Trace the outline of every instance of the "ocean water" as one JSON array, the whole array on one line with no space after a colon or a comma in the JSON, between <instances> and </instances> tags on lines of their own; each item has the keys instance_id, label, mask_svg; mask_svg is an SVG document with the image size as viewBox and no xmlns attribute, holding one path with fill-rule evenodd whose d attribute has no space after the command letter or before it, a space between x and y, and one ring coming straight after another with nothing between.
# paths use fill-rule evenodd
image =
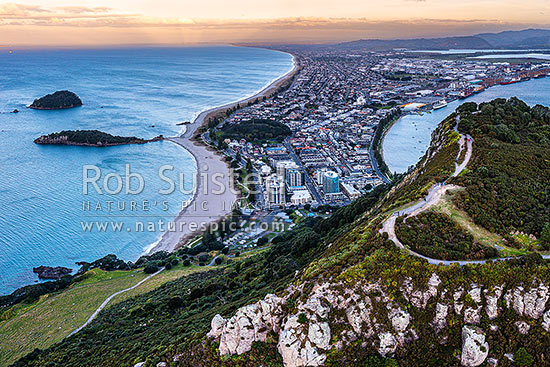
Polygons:
<instances>
[{"instance_id":1,"label":"ocean water","mask_svg":"<svg viewBox=\"0 0 550 367\"><path fill-rule=\"evenodd\" d=\"M385 161L391 171L401 173L406 171L411 166L416 164L425 153L430 144L431 134L440 122L448 116L461 104L465 102L474 102L478 103L499 98L509 98L515 96L532 105L538 104L550 106L550 76L542 79L533 79L529 81L504 86L500 85L492 87L481 93L472 96L464 100L459 100L449 103L447 107L421 115L415 114L406 115L395 123L385 137L382 148Z\"/></svg>"},{"instance_id":2,"label":"ocean water","mask_svg":"<svg viewBox=\"0 0 550 367\"><path fill-rule=\"evenodd\" d=\"M203 109L228 103L253 94L292 68L292 57L287 54L263 49L218 46L212 47L98 49L80 50L0 50L0 294L6 294L21 286L35 282L37 278L31 267L42 265L77 267L74 262L94 260L111 252L130 262L139 257L147 246L158 240L162 233L158 225L154 228L149 224L173 219L191 194L176 190L172 195L160 195L159 190L169 185L158 177L158 168L170 164L175 170L165 174L177 182L178 172L190 177L196 170L194 159L186 150L168 141L145 144L102 148L63 146L40 146L32 143L37 136L63 130L95 129L118 135L150 138L160 134L175 136L182 128L175 123L192 120ZM144 191L136 196L129 193L109 194L100 183L101 195L90 186L88 195L83 195L83 168L86 164L98 167L103 178L110 173L125 178L126 167L144 178ZM35 98L63 89L71 90L82 98L84 106L72 109L57 111L39 111L26 108ZM83 222L87 225L96 221L109 224L108 230L83 230ZM116 177L108 182L108 188L113 191L118 183ZM137 230L138 221L144 225L143 231ZM138 185L135 179L131 188L135 189ZM17 108L19 113L8 113ZM190 179L184 186L189 189Z\"/></svg>"}]
</instances>

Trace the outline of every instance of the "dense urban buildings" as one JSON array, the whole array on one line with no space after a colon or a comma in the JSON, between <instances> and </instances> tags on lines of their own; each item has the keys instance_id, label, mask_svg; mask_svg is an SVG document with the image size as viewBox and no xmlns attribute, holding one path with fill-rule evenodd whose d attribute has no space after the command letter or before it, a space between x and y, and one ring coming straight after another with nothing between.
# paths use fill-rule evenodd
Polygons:
<instances>
[{"instance_id":1,"label":"dense urban buildings","mask_svg":"<svg viewBox=\"0 0 550 367\"><path fill-rule=\"evenodd\" d=\"M294 48L284 50L294 53L300 69L292 84L286 91L235 111L215 127L215 133L233 125L269 121L280 123L290 128L292 134L273 141L249 141L245 139L223 139L231 155L239 154L245 162L250 162L255 172L262 176L261 191L266 193L257 205L267 208L303 205L308 202L315 206L324 204L343 205L388 180L389 172L382 172L375 158L373 143L378 127L408 113L423 113L443 107L452 100L464 98L497 84L507 84L544 76L549 72L550 63L496 63L474 58L444 58L431 54L415 53L402 50L378 52L369 51L313 50Z\"/></svg>"}]
</instances>

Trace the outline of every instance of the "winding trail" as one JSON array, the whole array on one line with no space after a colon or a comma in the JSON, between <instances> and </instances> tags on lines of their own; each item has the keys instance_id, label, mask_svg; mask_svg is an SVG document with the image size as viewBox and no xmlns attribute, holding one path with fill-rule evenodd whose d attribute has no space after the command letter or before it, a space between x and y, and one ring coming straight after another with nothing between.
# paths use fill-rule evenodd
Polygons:
<instances>
[{"instance_id":1,"label":"winding trail","mask_svg":"<svg viewBox=\"0 0 550 367\"><path fill-rule=\"evenodd\" d=\"M441 264L447 266L453 264L465 265L468 264L482 264L490 261L505 260L507 259L475 260L453 260L449 261L430 258L415 252L409 249L402 244L395 233L395 225L396 219L400 216L406 216L404 219L415 216L425 211L439 202L446 191L459 188L459 186L453 185L448 185L444 182L434 184L429 190L426 197L407 208L392 214L384 223L380 233L387 233L390 239L395 243L397 247L406 251L412 255L426 260L432 264ZM468 135L461 135L459 142L459 151L455 163L455 170L451 177L456 177L461 174L468 164L471 158L473 150L473 138ZM466 152L464 160L459 165L458 160L465 148ZM457 127L460 119L457 115L456 124L454 130L458 133Z\"/></svg>"},{"instance_id":2,"label":"winding trail","mask_svg":"<svg viewBox=\"0 0 550 367\"><path fill-rule=\"evenodd\" d=\"M97 315L101 312L114 297L121 294L136 288L145 282L158 274L164 270L163 267L156 272L148 276L140 281L134 285L130 287L116 292L109 296L105 300L94 312L83 325L71 332L67 337L69 337L77 333L93 321Z\"/></svg>"}]
</instances>

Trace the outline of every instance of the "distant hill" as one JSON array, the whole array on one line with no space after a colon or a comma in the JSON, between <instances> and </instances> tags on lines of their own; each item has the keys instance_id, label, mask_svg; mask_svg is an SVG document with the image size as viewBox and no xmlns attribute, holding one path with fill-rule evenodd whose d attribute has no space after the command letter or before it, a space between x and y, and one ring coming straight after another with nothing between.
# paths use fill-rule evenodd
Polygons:
<instances>
[{"instance_id":1,"label":"distant hill","mask_svg":"<svg viewBox=\"0 0 550 367\"><path fill-rule=\"evenodd\" d=\"M474 36L470 36L466 37L461 37L429 38L393 40L360 40L337 44L335 46L341 49L356 49L360 48L376 50L381 50L401 48L414 49L432 49L436 50L443 49L477 49L492 48L491 44L482 38Z\"/></svg>"},{"instance_id":2,"label":"distant hill","mask_svg":"<svg viewBox=\"0 0 550 367\"><path fill-rule=\"evenodd\" d=\"M457 49L521 49L550 48L550 30L538 29L530 29L519 31L508 31L497 33L487 33L469 36L434 38L405 39L391 40L369 39L347 42L331 45L339 49L351 49L387 50L399 48L405 48L415 50L425 49L430 50Z\"/></svg>"},{"instance_id":3,"label":"distant hill","mask_svg":"<svg viewBox=\"0 0 550 367\"><path fill-rule=\"evenodd\" d=\"M486 33L477 35L477 37L482 38L496 48L515 48L519 49L536 48L550 48L550 30L538 29L526 29L528 30L516 31L506 31L498 33Z\"/></svg>"}]
</instances>

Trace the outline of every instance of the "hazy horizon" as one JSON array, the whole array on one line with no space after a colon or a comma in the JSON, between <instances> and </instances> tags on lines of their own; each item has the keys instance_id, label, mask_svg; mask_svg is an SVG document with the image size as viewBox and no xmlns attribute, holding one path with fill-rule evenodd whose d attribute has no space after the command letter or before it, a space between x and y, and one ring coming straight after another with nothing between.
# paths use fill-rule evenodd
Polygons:
<instances>
[{"instance_id":1,"label":"hazy horizon","mask_svg":"<svg viewBox=\"0 0 550 367\"><path fill-rule=\"evenodd\" d=\"M327 1L304 0L298 3L282 0L261 4L251 0L235 0L230 3L219 0L205 0L199 3L188 1L158 0L154 1L107 0L22 0L17 2L0 2L0 46L15 47L147 45L239 44L248 43L326 43L365 39L429 38L451 36L466 36L479 33L532 28L549 28L550 1L544 0L531 1L528 6L520 1L469 0L451 3L445 0L389 0L382 8L373 1L341 0L337 5Z\"/></svg>"}]
</instances>

